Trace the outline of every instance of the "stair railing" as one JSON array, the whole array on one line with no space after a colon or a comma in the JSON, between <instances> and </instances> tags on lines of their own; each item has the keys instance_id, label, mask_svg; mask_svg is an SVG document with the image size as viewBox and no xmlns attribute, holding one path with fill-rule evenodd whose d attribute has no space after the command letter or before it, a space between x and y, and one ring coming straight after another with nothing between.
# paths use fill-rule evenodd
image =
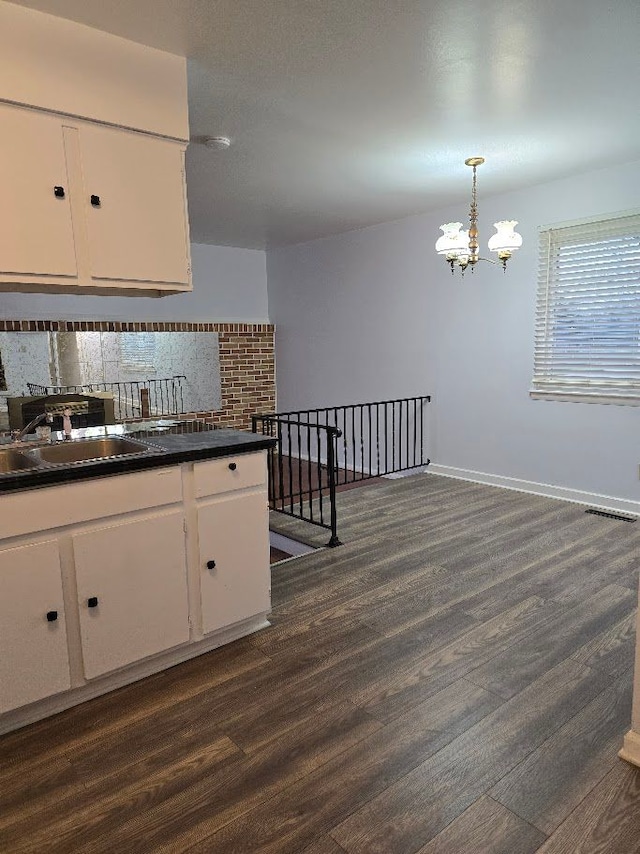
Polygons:
<instances>
[{"instance_id":1,"label":"stair railing","mask_svg":"<svg viewBox=\"0 0 640 854\"><path fill-rule=\"evenodd\" d=\"M414 397L252 416L252 430L275 437L278 441L277 447L269 451L269 499L271 509L331 530L330 546L340 545L337 533L336 488L346 484L425 466L431 461L424 455L427 432L425 409L431 398L427 395Z\"/></svg>"}]
</instances>

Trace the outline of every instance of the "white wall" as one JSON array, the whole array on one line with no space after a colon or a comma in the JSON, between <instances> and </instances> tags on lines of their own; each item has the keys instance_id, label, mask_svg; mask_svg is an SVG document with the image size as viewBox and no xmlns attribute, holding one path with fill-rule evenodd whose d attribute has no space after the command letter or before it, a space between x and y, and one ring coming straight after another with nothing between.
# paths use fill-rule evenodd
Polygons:
<instances>
[{"instance_id":1,"label":"white wall","mask_svg":"<svg viewBox=\"0 0 640 854\"><path fill-rule=\"evenodd\" d=\"M194 292L158 298L142 297L117 297L0 293L0 319L76 319L138 321L150 321L154 320L208 322L223 321L266 322L268 318L266 272L266 260L264 251L197 244L191 244Z\"/></svg>"},{"instance_id":2,"label":"white wall","mask_svg":"<svg viewBox=\"0 0 640 854\"><path fill-rule=\"evenodd\" d=\"M425 267L428 252L423 239L424 225L420 218L413 218L268 252L267 261L270 318L277 323L278 404L281 411L306 406L357 402L430 392L433 385L432 359L428 357L427 324L430 308Z\"/></svg>"},{"instance_id":3,"label":"white wall","mask_svg":"<svg viewBox=\"0 0 640 854\"><path fill-rule=\"evenodd\" d=\"M635 208L640 204L640 162L575 177L494 198L482 197L483 173L479 175L481 240L485 246L495 219L518 218L525 243L504 276L500 269L481 263L473 275L453 277L433 248L440 222L467 217L466 205L267 253L270 318L277 325L278 409L373 400L426 393L433 393L430 456L442 471L475 477L474 472L544 484L640 502L640 407L532 401L528 394L532 371L538 225Z\"/></svg>"}]
</instances>

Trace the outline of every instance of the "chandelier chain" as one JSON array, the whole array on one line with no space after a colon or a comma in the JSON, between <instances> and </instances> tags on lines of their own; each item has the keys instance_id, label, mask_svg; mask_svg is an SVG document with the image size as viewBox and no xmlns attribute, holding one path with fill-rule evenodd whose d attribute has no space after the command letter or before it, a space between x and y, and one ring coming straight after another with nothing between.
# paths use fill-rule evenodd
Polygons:
<instances>
[{"instance_id":1,"label":"chandelier chain","mask_svg":"<svg viewBox=\"0 0 640 854\"><path fill-rule=\"evenodd\" d=\"M469 246L470 252L469 263L473 265L478 261L478 252L479 246L478 239L477 216L477 167L474 163L473 167L472 196L470 208Z\"/></svg>"}]
</instances>

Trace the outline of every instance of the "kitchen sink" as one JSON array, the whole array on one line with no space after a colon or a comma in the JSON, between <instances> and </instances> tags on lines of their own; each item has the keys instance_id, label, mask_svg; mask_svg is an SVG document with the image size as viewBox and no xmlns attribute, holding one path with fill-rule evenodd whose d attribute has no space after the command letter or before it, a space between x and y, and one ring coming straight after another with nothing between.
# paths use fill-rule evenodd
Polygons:
<instances>
[{"instance_id":1,"label":"kitchen sink","mask_svg":"<svg viewBox=\"0 0 640 854\"><path fill-rule=\"evenodd\" d=\"M101 437L103 438L78 439L42 446L24 451L24 455L33 460L35 465L50 464L68 464L85 461L97 460L119 456L144 453L152 450L148 446L133 440L119 437Z\"/></svg>"},{"instance_id":2,"label":"kitchen sink","mask_svg":"<svg viewBox=\"0 0 640 854\"><path fill-rule=\"evenodd\" d=\"M31 459L26 455L12 448L0 449L0 474L7 474L31 468L38 465L37 461Z\"/></svg>"}]
</instances>

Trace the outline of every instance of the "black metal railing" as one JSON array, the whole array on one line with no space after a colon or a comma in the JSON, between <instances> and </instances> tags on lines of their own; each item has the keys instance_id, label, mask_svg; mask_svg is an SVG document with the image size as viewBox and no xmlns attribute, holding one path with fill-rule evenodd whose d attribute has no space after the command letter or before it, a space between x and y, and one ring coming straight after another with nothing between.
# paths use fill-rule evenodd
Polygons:
<instances>
[{"instance_id":1,"label":"black metal railing","mask_svg":"<svg viewBox=\"0 0 640 854\"><path fill-rule=\"evenodd\" d=\"M58 386L45 386L38 384L26 383L30 395L86 394L96 392L107 392L113 395L115 419L119 421L149 416L160 416L180 414L184 412L184 392L182 383L187 377L183 375L172 376L174 377L122 382L94 382L80 385Z\"/></svg>"},{"instance_id":2,"label":"black metal railing","mask_svg":"<svg viewBox=\"0 0 640 854\"><path fill-rule=\"evenodd\" d=\"M276 448L269 452L269 501L272 509L331 530L330 546L338 545L335 493L338 486L429 465L425 452L427 429L425 411L430 395L416 397L332 407L324 407L256 416L252 420L253 431L273 436L279 440Z\"/></svg>"},{"instance_id":3,"label":"black metal railing","mask_svg":"<svg viewBox=\"0 0 640 854\"><path fill-rule=\"evenodd\" d=\"M340 432L337 428L284 417L268 416L252 416L252 431L277 438L277 446L268 451L268 486L269 504L271 509L303 520L331 531L330 539L327 545L333 547L341 544L337 534L335 445ZM282 448L290 449L283 453ZM295 447L296 453L290 453Z\"/></svg>"}]
</instances>

